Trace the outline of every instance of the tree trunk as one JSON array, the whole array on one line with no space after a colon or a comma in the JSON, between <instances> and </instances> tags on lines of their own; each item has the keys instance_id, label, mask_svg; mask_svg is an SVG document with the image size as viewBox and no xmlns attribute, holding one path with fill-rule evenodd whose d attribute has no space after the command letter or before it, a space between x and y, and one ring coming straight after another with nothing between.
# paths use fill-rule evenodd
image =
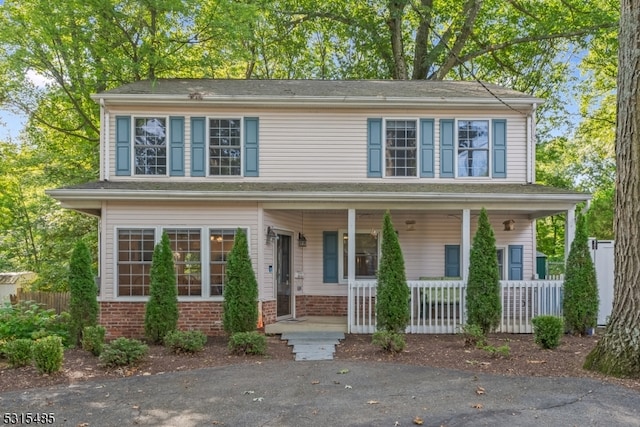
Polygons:
<instances>
[{"instance_id":1,"label":"tree trunk","mask_svg":"<svg viewBox=\"0 0 640 427\"><path fill-rule=\"evenodd\" d=\"M621 0L619 39L617 97L616 162L617 169L615 219L615 274L613 311L604 336L593 351L587 357L585 368L598 371L610 375L626 377L640 377L640 310L636 307L640 307L640 210L637 206L640 202L640 113L638 106L640 99L640 0Z\"/></svg>"},{"instance_id":2,"label":"tree trunk","mask_svg":"<svg viewBox=\"0 0 640 427\"><path fill-rule=\"evenodd\" d=\"M393 54L394 68L393 79L400 80L404 80L408 79L407 68L405 58L402 30L402 25L404 13L404 10L407 4L407 0L393 0L389 2L389 17L387 21L387 24L390 30L391 44Z\"/></svg>"}]
</instances>

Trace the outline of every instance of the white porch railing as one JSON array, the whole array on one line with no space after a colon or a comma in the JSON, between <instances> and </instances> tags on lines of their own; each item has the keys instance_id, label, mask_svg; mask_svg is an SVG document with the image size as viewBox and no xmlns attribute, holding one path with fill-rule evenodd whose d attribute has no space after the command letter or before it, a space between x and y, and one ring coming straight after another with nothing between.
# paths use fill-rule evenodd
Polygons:
<instances>
[{"instance_id":1,"label":"white porch railing","mask_svg":"<svg viewBox=\"0 0 640 427\"><path fill-rule=\"evenodd\" d=\"M461 326L465 324L466 314L466 285L463 281L453 280L434 280L432 281L408 281L410 292L410 323L406 330L407 333L430 333L439 334L459 332ZM502 317L498 331L509 333L533 333L531 319L540 315L553 315L560 316L562 312L562 281L544 280L532 280L528 281L501 281L502 297ZM376 331L375 304L377 280L358 280L349 284L348 299L349 303L348 318L349 333L372 333Z\"/></svg>"}]
</instances>

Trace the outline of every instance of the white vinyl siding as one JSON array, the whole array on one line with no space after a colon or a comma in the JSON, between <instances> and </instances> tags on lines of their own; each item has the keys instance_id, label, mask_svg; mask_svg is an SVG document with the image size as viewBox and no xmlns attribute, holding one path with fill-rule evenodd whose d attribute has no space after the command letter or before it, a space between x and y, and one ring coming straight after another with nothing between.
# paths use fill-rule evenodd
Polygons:
<instances>
[{"instance_id":1,"label":"white vinyl siding","mask_svg":"<svg viewBox=\"0 0 640 427\"><path fill-rule=\"evenodd\" d=\"M159 241L163 229L197 230L201 232L204 257L201 264L203 283L208 284L208 230L213 228L234 230L239 227L246 229L248 233L250 255L256 269L258 235L263 236L257 230L257 209L255 203L235 203L224 205L220 203L148 202L143 203L106 202L105 214L102 219L106 233L103 237L104 243L102 258L101 299L112 299L117 295L114 287L117 283L117 278L115 274L116 260L114 250L118 229L155 229L156 242ZM189 298L198 300L203 298L198 296L181 296L180 299Z\"/></svg>"},{"instance_id":2,"label":"white vinyl siding","mask_svg":"<svg viewBox=\"0 0 640 427\"><path fill-rule=\"evenodd\" d=\"M440 119L474 118L480 120L488 120L499 118L507 120L507 178L497 180L501 183L526 182L526 148L527 122L525 117L514 112L496 111L452 110L400 110L391 112L361 109L318 109L311 107L307 110L239 108L183 109L159 107L153 113L165 117L178 116L185 117L185 176L178 177L162 176L155 179L178 181L204 181L211 177L190 177L191 154L190 145L191 138L190 117L258 117L260 121L259 130L259 177L232 176L215 178L236 181L290 182L293 176L299 182L371 182L385 178L367 178L367 118L382 117L386 120L405 120L409 118L429 118L434 120L435 178L403 177L403 182L456 182L454 178L447 179L439 178L440 162L439 144L440 132L439 123ZM115 117L119 115L149 115L148 109L136 108L123 109L110 107L109 114L108 159L110 180L133 180L146 178L138 176L115 176Z\"/></svg>"}]
</instances>

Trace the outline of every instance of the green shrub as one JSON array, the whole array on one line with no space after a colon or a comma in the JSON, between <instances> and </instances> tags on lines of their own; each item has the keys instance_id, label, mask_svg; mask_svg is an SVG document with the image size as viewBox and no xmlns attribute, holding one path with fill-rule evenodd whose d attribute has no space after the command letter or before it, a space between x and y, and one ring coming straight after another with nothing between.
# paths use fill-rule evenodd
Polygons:
<instances>
[{"instance_id":1,"label":"green shrub","mask_svg":"<svg viewBox=\"0 0 640 427\"><path fill-rule=\"evenodd\" d=\"M462 332L464 339L465 347L474 347L481 348L486 345L486 337L481 328L481 327L475 324L466 324L461 327Z\"/></svg>"},{"instance_id":2,"label":"green shrub","mask_svg":"<svg viewBox=\"0 0 640 427\"><path fill-rule=\"evenodd\" d=\"M255 331L250 332L238 332L231 335L229 340L228 347L231 352L235 354L241 355L245 354L262 355L266 354L267 344L265 336Z\"/></svg>"},{"instance_id":3,"label":"green shrub","mask_svg":"<svg viewBox=\"0 0 640 427\"><path fill-rule=\"evenodd\" d=\"M32 353L33 351L33 359L36 367L40 373L47 374L53 373L59 371L62 366L64 355L62 338L58 336L52 335L37 340L33 344Z\"/></svg>"},{"instance_id":4,"label":"green shrub","mask_svg":"<svg viewBox=\"0 0 640 427\"><path fill-rule=\"evenodd\" d=\"M203 350L207 340L207 336L203 332L195 330L190 331L172 331L164 337L164 345L171 349L172 352L177 353L185 352L186 353L195 353Z\"/></svg>"},{"instance_id":5,"label":"green shrub","mask_svg":"<svg viewBox=\"0 0 640 427\"><path fill-rule=\"evenodd\" d=\"M570 251L567 259L564 283L563 308L563 314L566 327L572 334L585 335L589 330L597 325L597 320L599 300L595 268L589 252L587 224L584 215L578 215L577 220L575 237L571 245Z\"/></svg>"},{"instance_id":6,"label":"green shrub","mask_svg":"<svg viewBox=\"0 0 640 427\"><path fill-rule=\"evenodd\" d=\"M479 348L489 353L491 356L495 357L497 356L510 357L510 349L509 345L506 344L501 346L497 347L490 345L485 345Z\"/></svg>"},{"instance_id":7,"label":"green shrub","mask_svg":"<svg viewBox=\"0 0 640 427\"><path fill-rule=\"evenodd\" d=\"M257 327L258 315L258 286L249 253L246 234L243 229L238 228L235 235L234 244L228 256L226 270L226 275L223 293L224 297L223 308L223 328L230 335L241 332L255 331Z\"/></svg>"},{"instance_id":8,"label":"green shrub","mask_svg":"<svg viewBox=\"0 0 640 427\"><path fill-rule=\"evenodd\" d=\"M390 331L382 330L384 331L376 331L372 336L372 343L375 345L380 347L384 350L391 353L397 353L403 351L406 345L404 334L399 333Z\"/></svg>"},{"instance_id":9,"label":"green shrub","mask_svg":"<svg viewBox=\"0 0 640 427\"><path fill-rule=\"evenodd\" d=\"M398 333L404 333L410 319L410 291L406 279L405 268L403 256L396 232L393 226L388 210L383 219L381 256L377 276L378 281L377 286L376 308L377 330Z\"/></svg>"},{"instance_id":10,"label":"green shrub","mask_svg":"<svg viewBox=\"0 0 640 427\"><path fill-rule=\"evenodd\" d=\"M13 367L20 367L30 365L32 358L32 347L33 343L32 339L20 338L18 339L12 340L5 343L2 351L7 359L10 366Z\"/></svg>"},{"instance_id":11,"label":"green shrub","mask_svg":"<svg viewBox=\"0 0 640 427\"><path fill-rule=\"evenodd\" d=\"M82 341L82 348L86 351L91 352L94 356L98 356L101 354L104 344L105 337L106 331L104 327L100 326L87 326L83 328Z\"/></svg>"},{"instance_id":12,"label":"green shrub","mask_svg":"<svg viewBox=\"0 0 640 427\"><path fill-rule=\"evenodd\" d=\"M8 304L0 309L0 340L9 340L22 338L31 339L33 333L43 330L55 333L59 332L64 335L67 328L66 321L67 317L63 316L57 316L54 310L50 309L44 309L38 304L32 301L22 301L17 304L13 305Z\"/></svg>"},{"instance_id":13,"label":"green shrub","mask_svg":"<svg viewBox=\"0 0 640 427\"><path fill-rule=\"evenodd\" d=\"M80 345L84 327L97 325L97 318L99 309L97 299L97 288L92 270L92 262L89 250L84 242L79 241L75 246L71 256L69 270L69 286L70 294L69 311L71 320L69 329L71 342L75 345Z\"/></svg>"},{"instance_id":14,"label":"green shrub","mask_svg":"<svg viewBox=\"0 0 640 427\"><path fill-rule=\"evenodd\" d=\"M177 294L176 277L170 240L166 232L163 232L161 241L154 250L150 274L150 295L145 307L145 334L152 343L161 343L164 337L170 332L176 330L179 316Z\"/></svg>"},{"instance_id":15,"label":"green shrub","mask_svg":"<svg viewBox=\"0 0 640 427\"><path fill-rule=\"evenodd\" d=\"M533 318L532 321L534 332L534 341L541 347L547 349L553 349L558 347L562 335L564 331L564 323L562 318L555 316L545 315L543 316L538 316Z\"/></svg>"},{"instance_id":16,"label":"green shrub","mask_svg":"<svg viewBox=\"0 0 640 427\"><path fill-rule=\"evenodd\" d=\"M470 255L469 272L466 301L467 309L467 323L479 326L485 336L499 325L501 314L499 271L496 249L494 232L490 224L486 210L482 208L478 221L478 227L474 237Z\"/></svg>"},{"instance_id":17,"label":"green shrub","mask_svg":"<svg viewBox=\"0 0 640 427\"><path fill-rule=\"evenodd\" d=\"M140 362L146 355L148 350L148 346L138 340L121 337L112 341L111 343L104 345L101 353L99 357L101 363L106 367L127 366L134 365Z\"/></svg>"}]
</instances>

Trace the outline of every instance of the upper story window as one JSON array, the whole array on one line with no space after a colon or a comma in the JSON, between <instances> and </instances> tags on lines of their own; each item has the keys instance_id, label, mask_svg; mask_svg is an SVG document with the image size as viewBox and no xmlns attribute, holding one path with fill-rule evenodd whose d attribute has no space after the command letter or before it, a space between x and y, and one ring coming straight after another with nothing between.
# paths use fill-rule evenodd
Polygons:
<instances>
[{"instance_id":1,"label":"upper story window","mask_svg":"<svg viewBox=\"0 0 640 427\"><path fill-rule=\"evenodd\" d=\"M385 125L385 172L386 176L408 176L415 177L417 174L417 125L415 120L386 120Z\"/></svg>"},{"instance_id":2,"label":"upper story window","mask_svg":"<svg viewBox=\"0 0 640 427\"><path fill-rule=\"evenodd\" d=\"M241 176L241 155L242 151L241 142L241 126L242 120L237 118L212 119L209 119L209 175L214 176Z\"/></svg>"},{"instance_id":3,"label":"upper story window","mask_svg":"<svg viewBox=\"0 0 640 427\"><path fill-rule=\"evenodd\" d=\"M156 117L147 117L143 118L137 117L134 120L134 168L136 175L167 175L167 135L166 118Z\"/></svg>"},{"instance_id":4,"label":"upper story window","mask_svg":"<svg viewBox=\"0 0 640 427\"><path fill-rule=\"evenodd\" d=\"M458 166L457 171L459 177L489 177L489 151L490 147L489 140L489 120L458 120L457 127Z\"/></svg>"}]
</instances>

